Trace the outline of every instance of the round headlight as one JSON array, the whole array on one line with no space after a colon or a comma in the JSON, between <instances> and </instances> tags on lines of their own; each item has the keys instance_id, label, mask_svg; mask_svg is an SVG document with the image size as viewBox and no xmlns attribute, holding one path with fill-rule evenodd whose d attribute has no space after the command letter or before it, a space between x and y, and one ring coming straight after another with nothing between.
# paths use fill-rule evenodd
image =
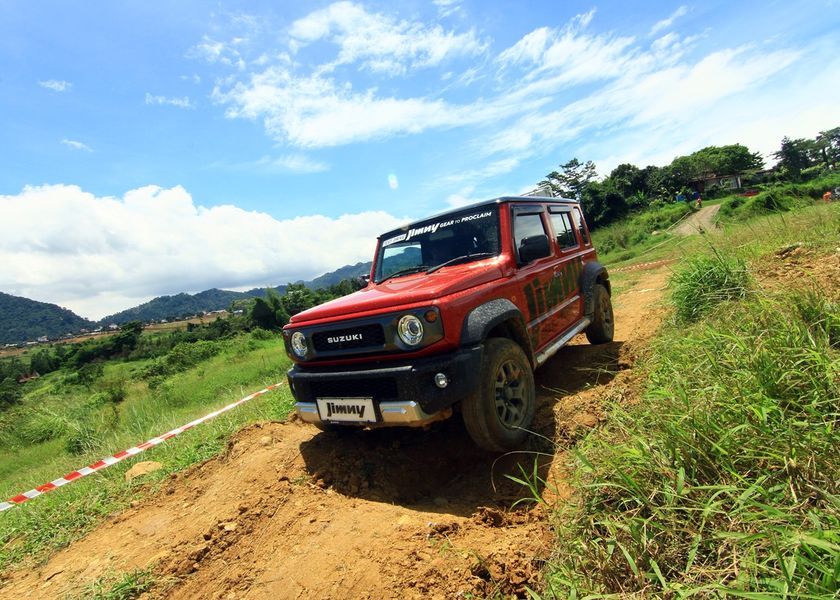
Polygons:
<instances>
[{"instance_id":1,"label":"round headlight","mask_svg":"<svg viewBox=\"0 0 840 600\"><path fill-rule=\"evenodd\" d=\"M297 331L292 334L290 344L295 355L300 358L305 358L308 352L308 347L306 339L303 333Z\"/></svg>"},{"instance_id":2,"label":"round headlight","mask_svg":"<svg viewBox=\"0 0 840 600\"><path fill-rule=\"evenodd\" d=\"M400 338L407 346L416 346L422 341L424 333L422 322L415 315L405 315L399 320L397 330Z\"/></svg>"}]
</instances>

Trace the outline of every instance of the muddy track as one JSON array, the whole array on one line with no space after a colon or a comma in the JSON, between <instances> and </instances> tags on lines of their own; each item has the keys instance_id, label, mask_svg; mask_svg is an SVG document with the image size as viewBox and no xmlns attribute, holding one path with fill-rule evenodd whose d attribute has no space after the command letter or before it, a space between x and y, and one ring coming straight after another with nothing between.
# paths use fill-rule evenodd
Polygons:
<instances>
[{"instance_id":1,"label":"muddy track","mask_svg":"<svg viewBox=\"0 0 840 600\"><path fill-rule=\"evenodd\" d=\"M533 441L532 452L498 457L474 448L457 417L426 430L381 430L341 435L320 432L302 423L261 423L243 429L231 441L223 455L172 477L162 492L117 515L40 566L7 574L0 596L52 598L75 594L103 574L150 567L158 577L158 586L144 598L439 598L504 595L523 596L525 586L538 587L541 567L553 549L548 511L539 505L514 502L528 495L527 490L504 476L519 473L519 464L530 472L536 458L542 479L539 492L551 502L561 502L571 494L566 480L569 449L580 435L603 419L603 397L633 396L634 380L632 365L637 352L659 323L659 302L668 272L661 268L643 272L614 302L617 326L615 343L590 347L582 337L562 350L537 372L539 399L536 428L543 438Z\"/></svg>"}]
</instances>

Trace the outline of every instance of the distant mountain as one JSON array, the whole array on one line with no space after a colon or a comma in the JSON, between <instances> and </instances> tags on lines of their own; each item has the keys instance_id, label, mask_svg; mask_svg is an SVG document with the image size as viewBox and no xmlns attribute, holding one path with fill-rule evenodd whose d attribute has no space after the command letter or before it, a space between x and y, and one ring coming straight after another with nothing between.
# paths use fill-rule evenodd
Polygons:
<instances>
[{"instance_id":1,"label":"distant mountain","mask_svg":"<svg viewBox=\"0 0 840 600\"><path fill-rule=\"evenodd\" d=\"M145 322L158 321L162 319L174 319L216 310L228 309L232 301L264 296L264 288L256 288L243 292L215 289L215 288L194 294L182 293L171 296L160 296L140 305L103 318L99 323L105 326L112 324L120 324L135 320ZM318 289L335 285L344 280L369 274L372 262L361 262L354 265L348 265L320 276L310 281L298 281L311 289ZM285 293L286 285L274 287L281 295Z\"/></svg>"},{"instance_id":2,"label":"distant mountain","mask_svg":"<svg viewBox=\"0 0 840 600\"><path fill-rule=\"evenodd\" d=\"M100 323L104 325L113 324L120 324L132 321L150 322L165 319L175 319L213 311L227 309L234 300L239 300L264 295L264 289L255 289L244 292L238 292L213 288L195 294L181 293L175 295L157 297L145 303L103 318ZM281 287L277 290L282 294L285 288Z\"/></svg>"},{"instance_id":3,"label":"distant mountain","mask_svg":"<svg viewBox=\"0 0 840 600\"><path fill-rule=\"evenodd\" d=\"M354 265L348 265L320 276L308 282L303 283L308 287L314 289L318 289L336 285L342 281L348 279L357 278L370 273L372 263L370 262L361 262Z\"/></svg>"},{"instance_id":4,"label":"distant mountain","mask_svg":"<svg viewBox=\"0 0 840 600\"><path fill-rule=\"evenodd\" d=\"M84 328L91 329L95 327L94 323L77 315L71 311L53 304L45 303L11 295L0 292L0 344L17 343L34 340L44 335L51 339L67 333L76 333Z\"/></svg>"},{"instance_id":5,"label":"distant mountain","mask_svg":"<svg viewBox=\"0 0 840 600\"><path fill-rule=\"evenodd\" d=\"M52 339L68 333L77 333L81 328L93 329L99 325L121 324L133 321L147 322L176 319L206 312L227 309L233 301L262 296L265 288L256 288L243 292L212 288L195 294L181 293L170 296L157 297L145 303L108 316L95 323L57 306L0 293L0 344L21 342L36 339L42 335ZM339 283L344 280L370 273L371 262L345 266L309 281L299 282L313 289L325 288ZM281 295L285 293L286 285L274 287Z\"/></svg>"}]
</instances>

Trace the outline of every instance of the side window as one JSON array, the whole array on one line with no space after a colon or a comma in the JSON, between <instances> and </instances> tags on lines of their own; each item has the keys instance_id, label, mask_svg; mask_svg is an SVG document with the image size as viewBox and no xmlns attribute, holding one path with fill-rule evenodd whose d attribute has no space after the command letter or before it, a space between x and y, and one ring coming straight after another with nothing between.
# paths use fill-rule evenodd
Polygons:
<instances>
[{"instance_id":1,"label":"side window","mask_svg":"<svg viewBox=\"0 0 840 600\"><path fill-rule=\"evenodd\" d=\"M546 234L540 214L516 214L514 221L514 243L518 253L524 239L534 236Z\"/></svg>"},{"instance_id":2,"label":"side window","mask_svg":"<svg viewBox=\"0 0 840 600\"><path fill-rule=\"evenodd\" d=\"M585 245L587 246L591 245L591 241L587 230L584 225L582 214L579 208L575 207L573 211L573 216L575 225L580 232Z\"/></svg>"},{"instance_id":3,"label":"side window","mask_svg":"<svg viewBox=\"0 0 840 600\"><path fill-rule=\"evenodd\" d=\"M562 212L554 213L549 214L556 238L558 244L561 249L569 249L579 246L572 225L570 212Z\"/></svg>"}]
</instances>

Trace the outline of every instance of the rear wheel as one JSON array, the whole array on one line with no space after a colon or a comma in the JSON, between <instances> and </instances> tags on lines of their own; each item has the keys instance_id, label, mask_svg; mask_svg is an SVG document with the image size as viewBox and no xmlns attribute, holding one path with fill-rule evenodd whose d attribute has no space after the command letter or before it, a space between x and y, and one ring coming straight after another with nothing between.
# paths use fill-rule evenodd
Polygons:
<instances>
[{"instance_id":1,"label":"rear wheel","mask_svg":"<svg viewBox=\"0 0 840 600\"><path fill-rule=\"evenodd\" d=\"M534 379L530 362L521 347L511 340L504 338L490 338L484 344L479 390L462 402L463 419L468 432L477 445L489 451L506 451L519 447L524 442L534 418L536 405Z\"/></svg>"},{"instance_id":2,"label":"rear wheel","mask_svg":"<svg viewBox=\"0 0 840 600\"><path fill-rule=\"evenodd\" d=\"M592 322L585 331L588 341L593 344L607 343L613 341L614 331L614 316L610 296L606 288L600 284L595 284L593 288L593 298L594 310Z\"/></svg>"}]
</instances>

